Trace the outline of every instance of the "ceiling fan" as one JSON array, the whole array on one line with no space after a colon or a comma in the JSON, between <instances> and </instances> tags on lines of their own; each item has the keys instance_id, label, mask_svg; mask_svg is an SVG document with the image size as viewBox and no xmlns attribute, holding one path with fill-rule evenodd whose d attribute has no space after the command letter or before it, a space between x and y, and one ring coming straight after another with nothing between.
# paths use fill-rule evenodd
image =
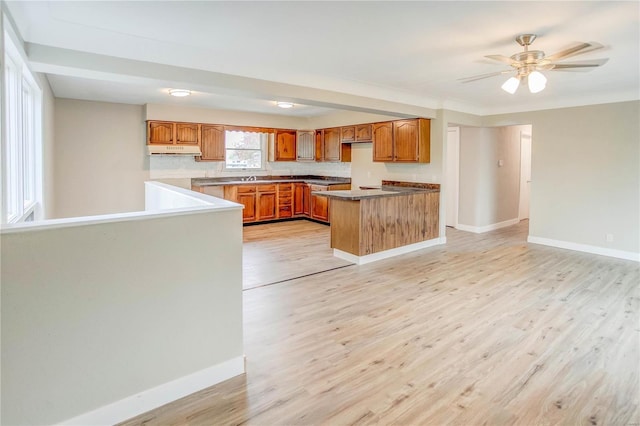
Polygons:
<instances>
[{"instance_id":1,"label":"ceiling fan","mask_svg":"<svg viewBox=\"0 0 640 426\"><path fill-rule=\"evenodd\" d=\"M484 57L510 65L513 69L459 79L464 83L515 72L515 75L510 78L502 85L502 89L514 95L520 85L527 81L530 92L535 93L542 91L546 85L547 78L540 71L588 71L593 68L605 64L609 59L599 59L586 62L577 62L561 63L557 61L573 56L590 52L603 47L602 45L593 42L589 43L580 43L547 57L543 51L535 50L529 50L529 47L537 37L535 34L520 34L514 40L524 48L524 50L509 57L501 55L488 55Z\"/></svg>"}]
</instances>

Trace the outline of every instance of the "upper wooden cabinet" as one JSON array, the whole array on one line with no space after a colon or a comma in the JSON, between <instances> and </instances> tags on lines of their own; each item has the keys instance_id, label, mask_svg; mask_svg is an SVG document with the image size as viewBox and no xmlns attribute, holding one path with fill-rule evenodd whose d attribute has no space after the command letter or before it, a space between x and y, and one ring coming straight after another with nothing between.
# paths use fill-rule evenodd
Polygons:
<instances>
[{"instance_id":1,"label":"upper wooden cabinet","mask_svg":"<svg viewBox=\"0 0 640 426\"><path fill-rule=\"evenodd\" d=\"M195 145L199 143L199 133L200 125L195 123L175 123L175 127L176 141L177 144L186 144Z\"/></svg>"},{"instance_id":2,"label":"upper wooden cabinet","mask_svg":"<svg viewBox=\"0 0 640 426\"><path fill-rule=\"evenodd\" d=\"M174 144L174 123L170 122L148 121L147 124L147 144Z\"/></svg>"},{"instance_id":3,"label":"upper wooden cabinet","mask_svg":"<svg viewBox=\"0 0 640 426\"><path fill-rule=\"evenodd\" d=\"M341 141L344 142L351 142L355 141L355 126L349 126L345 127L341 127Z\"/></svg>"},{"instance_id":4,"label":"upper wooden cabinet","mask_svg":"<svg viewBox=\"0 0 640 426\"><path fill-rule=\"evenodd\" d=\"M355 142L372 142L372 124L361 124L355 126Z\"/></svg>"},{"instance_id":5,"label":"upper wooden cabinet","mask_svg":"<svg viewBox=\"0 0 640 426\"><path fill-rule=\"evenodd\" d=\"M316 137L314 131L298 131L296 138L296 161L314 161L316 157L315 139Z\"/></svg>"},{"instance_id":6,"label":"upper wooden cabinet","mask_svg":"<svg viewBox=\"0 0 640 426\"><path fill-rule=\"evenodd\" d=\"M196 157L196 161L225 161L225 131L223 126L202 124L201 127L201 145L202 157Z\"/></svg>"},{"instance_id":7,"label":"upper wooden cabinet","mask_svg":"<svg viewBox=\"0 0 640 426\"><path fill-rule=\"evenodd\" d=\"M392 122L386 122L382 123L376 123L372 125L373 149L373 161L380 162L388 162L393 161L393 126Z\"/></svg>"},{"instance_id":8,"label":"upper wooden cabinet","mask_svg":"<svg viewBox=\"0 0 640 426\"><path fill-rule=\"evenodd\" d=\"M372 124L360 124L357 125L341 127L341 139L342 143L372 142Z\"/></svg>"},{"instance_id":9,"label":"upper wooden cabinet","mask_svg":"<svg viewBox=\"0 0 640 426\"><path fill-rule=\"evenodd\" d=\"M172 145L176 144L199 145L199 124L195 123L181 123L161 121L147 121L147 144L153 144Z\"/></svg>"},{"instance_id":10,"label":"upper wooden cabinet","mask_svg":"<svg viewBox=\"0 0 640 426\"><path fill-rule=\"evenodd\" d=\"M318 161L324 161L324 131L325 130L321 129L320 130L316 130L315 135L315 160Z\"/></svg>"},{"instance_id":11,"label":"upper wooden cabinet","mask_svg":"<svg viewBox=\"0 0 640 426\"><path fill-rule=\"evenodd\" d=\"M386 162L395 162L430 163L430 119L419 119L400 120L392 122L380 123L373 124L373 161Z\"/></svg>"},{"instance_id":12,"label":"upper wooden cabinet","mask_svg":"<svg viewBox=\"0 0 640 426\"><path fill-rule=\"evenodd\" d=\"M331 161L340 162L341 128L331 128L327 129L324 129L324 161Z\"/></svg>"},{"instance_id":13,"label":"upper wooden cabinet","mask_svg":"<svg viewBox=\"0 0 640 426\"><path fill-rule=\"evenodd\" d=\"M275 135L275 145L273 153L274 155L273 161L296 161L296 130L283 130L277 129Z\"/></svg>"}]
</instances>

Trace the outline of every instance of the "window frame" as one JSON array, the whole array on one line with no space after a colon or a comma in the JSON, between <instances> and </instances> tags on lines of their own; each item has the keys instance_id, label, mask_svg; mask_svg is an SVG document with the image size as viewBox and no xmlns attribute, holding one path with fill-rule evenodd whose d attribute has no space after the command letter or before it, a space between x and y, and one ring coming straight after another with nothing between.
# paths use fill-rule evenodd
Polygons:
<instances>
[{"instance_id":1,"label":"window frame","mask_svg":"<svg viewBox=\"0 0 640 426\"><path fill-rule=\"evenodd\" d=\"M2 194L2 208L0 212L0 222L4 224L18 223L28 220L40 220L42 215L42 116L43 92L27 65L24 53L20 51L14 35L5 27L2 33L2 62L0 83L2 87L3 125L2 140L2 176L1 180Z\"/></svg>"},{"instance_id":2,"label":"window frame","mask_svg":"<svg viewBox=\"0 0 640 426\"><path fill-rule=\"evenodd\" d=\"M223 163L223 171L226 172L237 173L258 172L266 170L269 142L272 137L272 133L265 132L266 129L255 128L225 127L224 144L225 142L225 160ZM261 153L261 163L260 168L246 168L228 167L227 159L229 158L227 154L229 150L235 150L258 151ZM227 147L227 133L229 132L256 133L260 135L260 148L242 149Z\"/></svg>"}]
</instances>

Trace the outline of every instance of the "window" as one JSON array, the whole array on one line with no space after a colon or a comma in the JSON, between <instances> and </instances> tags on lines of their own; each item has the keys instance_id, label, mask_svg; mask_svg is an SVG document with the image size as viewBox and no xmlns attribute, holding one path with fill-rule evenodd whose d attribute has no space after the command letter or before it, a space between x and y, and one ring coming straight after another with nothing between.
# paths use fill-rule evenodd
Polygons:
<instances>
[{"instance_id":1,"label":"window","mask_svg":"<svg viewBox=\"0 0 640 426\"><path fill-rule=\"evenodd\" d=\"M38 158L41 152L40 143L41 139L39 122L42 93L9 35L6 31L4 37L4 79L5 103L4 108L6 128L2 149L2 198L2 223L13 223L28 220L32 220L38 215L35 211L38 206Z\"/></svg>"},{"instance_id":2,"label":"window","mask_svg":"<svg viewBox=\"0 0 640 426\"><path fill-rule=\"evenodd\" d=\"M225 131L225 138L226 159L225 166L225 170L263 170L265 167L265 154L268 138L268 133L263 133L240 131Z\"/></svg>"}]
</instances>

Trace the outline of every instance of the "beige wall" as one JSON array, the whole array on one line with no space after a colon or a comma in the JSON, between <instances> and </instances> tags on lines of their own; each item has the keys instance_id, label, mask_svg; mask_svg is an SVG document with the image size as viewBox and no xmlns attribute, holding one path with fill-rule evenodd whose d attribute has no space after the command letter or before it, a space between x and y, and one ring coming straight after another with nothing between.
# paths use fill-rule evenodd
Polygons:
<instances>
[{"instance_id":1,"label":"beige wall","mask_svg":"<svg viewBox=\"0 0 640 426\"><path fill-rule=\"evenodd\" d=\"M373 162L373 148L371 143L352 144L352 157L351 168L352 188L356 189L360 186L365 185L380 185L381 180L391 180L440 183L440 167L434 163L438 160L432 158L431 164L402 164ZM434 151L432 147L432 157Z\"/></svg>"},{"instance_id":2,"label":"beige wall","mask_svg":"<svg viewBox=\"0 0 640 426\"><path fill-rule=\"evenodd\" d=\"M519 133L522 126L495 128L460 127L459 201L459 224L474 227L485 227L518 218L520 171L520 146ZM503 165L498 165L501 160Z\"/></svg>"},{"instance_id":3,"label":"beige wall","mask_svg":"<svg viewBox=\"0 0 640 426\"><path fill-rule=\"evenodd\" d=\"M532 124L532 181L531 185L530 236L640 254L640 123L640 101L627 102L483 117L483 123L488 126L499 126L513 124ZM613 242L606 242L606 233L613 236Z\"/></svg>"},{"instance_id":4,"label":"beige wall","mask_svg":"<svg viewBox=\"0 0 640 426\"><path fill-rule=\"evenodd\" d=\"M3 231L1 239L1 329L2 409L0 423L8 425L34 425L58 423L177 379L243 356L242 323L242 238L241 209L197 212L182 215L13 232Z\"/></svg>"},{"instance_id":5,"label":"beige wall","mask_svg":"<svg viewBox=\"0 0 640 426\"><path fill-rule=\"evenodd\" d=\"M55 99L55 148L54 152L55 218L138 211L144 209L144 187L143 182L149 178L149 159L145 152L145 126L142 106L63 99Z\"/></svg>"}]
</instances>

